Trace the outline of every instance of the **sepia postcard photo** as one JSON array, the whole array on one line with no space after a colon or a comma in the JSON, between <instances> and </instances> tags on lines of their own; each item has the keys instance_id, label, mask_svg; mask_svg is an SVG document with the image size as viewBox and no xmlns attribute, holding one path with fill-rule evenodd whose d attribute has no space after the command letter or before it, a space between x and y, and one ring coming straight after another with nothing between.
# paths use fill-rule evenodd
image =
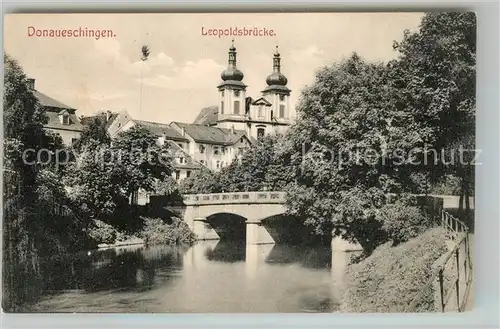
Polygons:
<instances>
[{"instance_id":1,"label":"sepia postcard photo","mask_svg":"<svg viewBox=\"0 0 500 329\"><path fill-rule=\"evenodd\" d=\"M307 313L463 312L474 309L474 237L475 171L480 153L475 147L476 79L476 15L469 12L382 12L370 13L6 14L4 32L3 152L2 167L2 310L9 313L63 313L86 312L141 313Z\"/></svg>"}]
</instances>

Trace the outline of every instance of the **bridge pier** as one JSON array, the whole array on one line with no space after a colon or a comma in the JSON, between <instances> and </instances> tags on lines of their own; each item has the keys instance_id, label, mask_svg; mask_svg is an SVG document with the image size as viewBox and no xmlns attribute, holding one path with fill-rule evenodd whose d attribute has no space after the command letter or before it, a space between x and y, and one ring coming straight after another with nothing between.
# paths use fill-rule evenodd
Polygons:
<instances>
[{"instance_id":1,"label":"bridge pier","mask_svg":"<svg viewBox=\"0 0 500 329\"><path fill-rule=\"evenodd\" d=\"M198 240L216 240L220 239L219 235L217 233L212 227L205 217L198 217L193 219L193 231L196 235Z\"/></svg>"},{"instance_id":2,"label":"bridge pier","mask_svg":"<svg viewBox=\"0 0 500 329\"><path fill-rule=\"evenodd\" d=\"M274 244L275 242L274 240L262 223L263 222L257 221L246 221L246 245L265 244Z\"/></svg>"}]
</instances>

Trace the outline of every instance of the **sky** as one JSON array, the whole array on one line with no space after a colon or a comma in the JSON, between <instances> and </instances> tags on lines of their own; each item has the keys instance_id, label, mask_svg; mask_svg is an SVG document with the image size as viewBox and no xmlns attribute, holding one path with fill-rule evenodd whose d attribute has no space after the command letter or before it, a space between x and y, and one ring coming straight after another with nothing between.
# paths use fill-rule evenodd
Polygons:
<instances>
[{"instance_id":1,"label":"sky","mask_svg":"<svg viewBox=\"0 0 500 329\"><path fill-rule=\"evenodd\" d=\"M28 76L36 80L36 90L77 109L77 115L89 115L102 110L118 111L126 110L133 118L166 123L173 121L192 122L203 107L218 104L217 84L221 82L220 73L227 67L228 53L232 38L237 49L237 66L244 74L243 82L247 85L247 95L257 99L266 86L265 79L272 71L272 58L277 44L281 55L282 72L288 79L288 86L292 91L290 98L291 106L295 106L304 87L313 83L316 69L337 62L355 52L368 61L387 61L398 56L392 47L394 40L402 40L404 29L417 30L423 13L318 13L174 14L13 14L5 16L4 35L4 51L18 61ZM113 30L110 38L49 38L29 36L29 26L38 29L98 29ZM235 28L274 29L275 36L222 37L203 35L201 30ZM150 47L150 56L146 62L140 61L142 44Z\"/></svg>"}]
</instances>

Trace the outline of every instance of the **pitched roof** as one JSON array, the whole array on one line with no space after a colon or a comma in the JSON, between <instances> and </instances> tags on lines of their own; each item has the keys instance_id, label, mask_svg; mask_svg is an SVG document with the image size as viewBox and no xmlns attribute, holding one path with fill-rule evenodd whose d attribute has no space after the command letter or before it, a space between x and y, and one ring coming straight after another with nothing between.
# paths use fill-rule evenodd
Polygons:
<instances>
[{"instance_id":1,"label":"pitched roof","mask_svg":"<svg viewBox=\"0 0 500 329\"><path fill-rule=\"evenodd\" d=\"M68 113L69 117L69 124L62 124L59 118L59 113L57 112L51 111L47 111L45 112L49 120L47 124L44 125L45 128L58 129L74 131L79 131L79 132L83 131L83 126L80 121L75 114L70 112Z\"/></svg>"},{"instance_id":2,"label":"pitched roof","mask_svg":"<svg viewBox=\"0 0 500 329\"><path fill-rule=\"evenodd\" d=\"M118 114L119 113L113 112L111 112L108 119L106 119L107 113L105 112L99 112L98 114L91 116L82 117L80 118L80 122L84 125L88 125L95 120L97 120L102 124L103 124L106 129L110 126L113 121L117 118Z\"/></svg>"},{"instance_id":3,"label":"pitched roof","mask_svg":"<svg viewBox=\"0 0 500 329\"><path fill-rule=\"evenodd\" d=\"M202 109L194 121L193 124L211 125L216 123L218 114L218 106L214 105L210 106L209 106Z\"/></svg>"},{"instance_id":4,"label":"pitched roof","mask_svg":"<svg viewBox=\"0 0 500 329\"><path fill-rule=\"evenodd\" d=\"M134 120L136 119L132 120L137 124L147 129L151 132L157 135L160 135L165 136L166 139L171 139L181 141L189 141L179 133L173 128L167 124L153 122L140 120Z\"/></svg>"},{"instance_id":5,"label":"pitched roof","mask_svg":"<svg viewBox=\"0 0 500 329\"><path fill-rule=\"evenodd\" d=\"M204 166L203 165L197 161L177 144L174 141L170 140L166 140L166 143L169 143L174 151L174 156L177 157L184 157L186 161L184 164L179 164L175 160L173 164L174 168L179 169L199 169Z\"/></svg>"},{"instance_id":6,"label":"pitched roof","mask_svg":"<svg viewBox=\"0 0 500 329\"><path fill-rule=\"evenodd\" d=\"M260 97L259 99L253 100L252 101L251 105L266 104L268 106L269 106L273 105L264 97Z\"/></svg>"},{"instance_id":7,"label":"pitched roof","mask_svg":"<svg viewBox=\"0 0 500 329\"><path fill-rule=\"evenodd\" d=\"M32 92L38 100L41 105L45 107L49 107L63 109L73 110L74 113L75 109L60 102L38 91L34 90Z\"/></svg>"},{"instance_id":8,"label":"pitched roof","mask_svg":"<svg viewBox=\"0 0 500 329\"><path fill-rule=\"evenodd\" d=\"M177 122L172 122L181 128L184 128L186 134L192 137L196 142L200 142L210 144L228 145L232 145L239 141L241 137L246 136L245 131L241 130L234 130L229 129L203 125L199 124L189 124Z\"/></svg>"}]
</instances>

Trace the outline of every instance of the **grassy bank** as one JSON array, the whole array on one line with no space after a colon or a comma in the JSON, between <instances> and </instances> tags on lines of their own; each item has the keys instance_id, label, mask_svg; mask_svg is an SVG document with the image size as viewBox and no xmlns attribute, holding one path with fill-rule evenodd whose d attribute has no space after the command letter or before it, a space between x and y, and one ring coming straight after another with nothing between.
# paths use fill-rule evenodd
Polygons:
<instances>
[{"instance_id":1,"label":"grassy bank","mask_svg":"<svg viewBox=\"0 0 500 329\"><path fill-rule=\"evenodd\" d=\"M359 263L348 266L347 275L347 285L340 310L342 312L403 312L409 303L426 283L430 278L432 265L441 255L447 251L443 237L445 232L440 228L433 228L416 237L404 243L394 247L389 243L383 245L376 249L372 255ZM434 311L434 292L431 288L413 312L421 312Z\"/></svg>"}]
</instances>

